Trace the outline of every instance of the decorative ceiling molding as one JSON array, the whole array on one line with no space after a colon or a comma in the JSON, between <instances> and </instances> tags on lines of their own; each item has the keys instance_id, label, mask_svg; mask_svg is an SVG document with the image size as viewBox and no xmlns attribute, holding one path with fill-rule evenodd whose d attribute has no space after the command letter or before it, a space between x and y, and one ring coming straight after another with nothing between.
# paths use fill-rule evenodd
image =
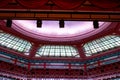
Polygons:
<instances>
[{"instance_id":1,"label":"decorative ceiling molding","mask_svg":"<svg viewBox=\"0 0 120 80\"><path fill-rule=\"evenodd\" d=\"M101 21L120 21L120 12L67 12L61 11L62 12L57 11L59 12L53 11L54 12L48 11L36 11L28 10L30 11L25 10L24 12L24 10L20 11L16 11L12 10L14 11L9 10L1 11L0 9L0 19L12 19L27 20L35 20L39 19L48 20L62 20L60 19L69 20L73 20L88 21L98 20Z\"/></svg>"}]
</instances>

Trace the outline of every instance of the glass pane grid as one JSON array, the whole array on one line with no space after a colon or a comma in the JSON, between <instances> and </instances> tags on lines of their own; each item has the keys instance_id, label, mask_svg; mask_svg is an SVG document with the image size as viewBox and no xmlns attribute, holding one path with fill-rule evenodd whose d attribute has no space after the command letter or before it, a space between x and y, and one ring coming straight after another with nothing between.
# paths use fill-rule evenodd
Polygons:
<instances>
[{"instance_id":1,"label":"glass pane grid","mask_svg":"<svg viewBox=\"0 0 120 80\"><path fill-rule=\"evenodd\" d=\"M20 52L24 53L28 53L30 50L32 45L31 44L31 43L25 40L23 40L14 36L11 35L7 33L2 32L4 33L0 33L0 45L14 50Z\"/></svg>"},{"instance_id":2,"label":"glass pane grid","mask_svg":"<svg viewBox=\"0 0 120 80\"><path fill-rule=\"evenodd\" d=\"M70 46L58 46L54 45L52 46L48 45L47 45L40 47L37 52L36 56L37 58L39 54L39 57L80 57L78 52L74 47Z\"/></svg>"},{"instance_id":3,"label":"glass pane grid","mask_svg":"<svg viewBox=\"0 0 120 80\"><path fill-rule=\"evenodd\" d=\"M115 35L108 35L110 36L106 36L102 38L96 40L86 43L83 47L85 51L86 55L87 56L88 56L102 52L107 50L112 49L116 47L119 47L120 45L120 37Z\"/></svg>"}]
</instances>

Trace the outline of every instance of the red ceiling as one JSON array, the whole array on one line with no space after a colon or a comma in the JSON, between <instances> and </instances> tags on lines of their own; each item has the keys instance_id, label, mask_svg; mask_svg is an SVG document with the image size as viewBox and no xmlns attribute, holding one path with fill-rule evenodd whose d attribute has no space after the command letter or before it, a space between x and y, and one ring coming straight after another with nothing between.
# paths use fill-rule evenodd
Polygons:
<instances>
[{"instance_id":1,"label":"red ceiling","mask_svg":"<svg viewBox=\"0 0 120 80\"><path fill-rule=\"evenodd\" d=\"M28 0L11 0L13 1L7 0L0 0L1 4L0 2L0 8L2 9L6 9L4 8L9 9L31 9L46 10L75 10L90 11L96 11L94 10L99 11L120 11L120 0L99 0L101 1L95 0L33 0L35 1L31 0L27 1ZM17 7L14 7L15 6Z\"/></svg>"}]
</instances>

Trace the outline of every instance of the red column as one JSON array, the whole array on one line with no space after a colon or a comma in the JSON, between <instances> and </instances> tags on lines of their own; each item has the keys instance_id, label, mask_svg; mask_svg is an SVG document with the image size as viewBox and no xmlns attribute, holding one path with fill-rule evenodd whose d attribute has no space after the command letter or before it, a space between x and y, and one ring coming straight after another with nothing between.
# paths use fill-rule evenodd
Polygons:
<instances>
[{"instance_id":1,"label":"red column","mask_svg":"<svg viewBox=\"0 0 120 80\"><path fill-rule=\"evenodd\" d=\"M17 59L14 59L14 63L16 66L17 62Z\"/></svg>"},{"instance_id":2,"label":"red column","mask_svg":"<svg viewBox=\"0 0 120 80\"><path fill-rule=\"evenodd\" d=\"M87 69L87 64L84 64L84 71L88 70Z\"/></svg>"},{"instance_id":3,"label":"red column","mask_svg":"<svg viewBox=\"0 0 120 80\"><path fill-rule=\"evenodd\" d=\"M101 64L101 62L99 61L97 63L99 67Z\"/></svg>"},{"instance_id":4,"label":"red column","mask_svg":"<svg viewBox=\"0 0 120 80\"><path fill-rule=\"evenodd\" d=\"M44 69L46 69L46 63L44 63Z\"/></svg>"},{"instance_id":5,"label":"red column","mask_svg":"<svg viewBox=\"0 0 120 80\"><path fill-rule=\"evenodd\" d=\"M28 70L30 70L31 66L30 62L29 64L28 62Z\"/></svg>"},{"instance_id":6,"label":"red column","mask_svg":"<svg viewBox=\"0 0 120 80\"><path fill-rule=\"evenodd\" d=\"M68 68L69 66L69 70L71 70L71 63L69 63Z\"/></svg>"}]
</instances>

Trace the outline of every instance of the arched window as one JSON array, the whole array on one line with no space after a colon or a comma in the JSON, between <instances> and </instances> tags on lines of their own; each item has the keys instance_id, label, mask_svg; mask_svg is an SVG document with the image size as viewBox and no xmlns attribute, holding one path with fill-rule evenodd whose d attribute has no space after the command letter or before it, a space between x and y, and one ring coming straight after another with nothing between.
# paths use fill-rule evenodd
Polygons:
<instances>
[{"instance_id":1,"label":"arched window","mask_svg":"<svg viewBox=\"0 0 120 80\"><path fill-rule=\"evenodd\" d=\"M120 36L113 35L109 35L102 38L98 39L97 39L93 41L89 42L84 45L84 49L86 54L86 56L90 56L95 54L98 53L103 52L101 51L106 51L110 49L117 48L115 47L120 47Z\"/></svg>"},{"instance_id":2,"label":"arched window","mask_svg":"<svg viewBox=\"0 0 120 80\"><path fill-rule=\"evenodd\" d=\"M0 46L6 47L10 49L12 49L19 52L23 53L28 54L32 45L31 44L31 43L25 40L19 38L7 33L1 32L0 33Z\"/></svg>"},{"instance_id":3,"label":"arched window","mask_svg":"<svg viewBox=\"0 0 120 80\"><path fill-rule=\"evenodd\" d=\"M74 47L70 46L62 46L56 45L58 46L54 45L46 45L41 47L40 46L39 50L38 50L36 55L34 56L39 57L80 57L78 52Z\"/></svg>"}]
</instances>

